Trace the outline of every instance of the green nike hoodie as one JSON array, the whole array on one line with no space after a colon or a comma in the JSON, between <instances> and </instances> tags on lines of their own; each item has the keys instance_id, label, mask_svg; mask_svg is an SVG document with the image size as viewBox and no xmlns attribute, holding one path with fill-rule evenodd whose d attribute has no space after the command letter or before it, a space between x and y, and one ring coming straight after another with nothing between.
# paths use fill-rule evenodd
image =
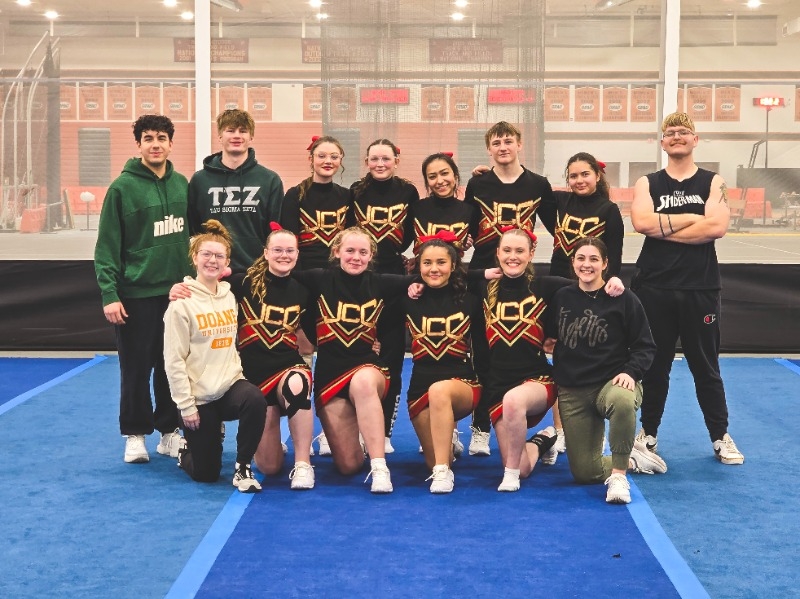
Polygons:
<instances>
[{"instance_id":1,"label":"green nike hoodie","mask_svg":"<svg viewBox=\"0 0 800 599\"><path fill-rule=\"evenodd\" d=\"M94 258L96 275L104 306L125 298L142 298L166 295L173 284L192 272L191 264L188 258L189 230L186 220L188 183L186 177L174 171L172 163L168 161L165 176L160 179L136 157L127 161L120 176L113 181L107 191L101 212Z\"/></svg>"}]
</instances>

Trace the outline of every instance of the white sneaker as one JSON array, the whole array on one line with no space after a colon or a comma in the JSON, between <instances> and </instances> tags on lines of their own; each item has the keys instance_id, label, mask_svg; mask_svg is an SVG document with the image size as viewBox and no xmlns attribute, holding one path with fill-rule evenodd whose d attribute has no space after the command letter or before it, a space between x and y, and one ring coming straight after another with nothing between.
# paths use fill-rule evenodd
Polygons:
<instances>
[{"instance_id":1,"label":"white sneaker","mask_svg":"<svg viewBox=\"0 0 800 599\"><path fill-rule=\"evenodd\" d=\"M470 427L472 432L471 438L468 449L469 455L479 455L490 456L490 451L489 443L490 437L490 432L483 432L473 427Z\"/></svg>"},{"instance_id":2,"label":"white sneaker","mask_svg":"<svg viewBox=\"0 0 800 599\"><path fill-rule=\"evenodd\" d=\"M510 472L507 468L504 473L504 476L502 481L498 488L498 491L503 492L515 492L520 490L520 481L519 472Z\"/></svg>"},{"instance_id":3,"label":"white sneaker","mask_svg":"<svg viewBox=\"0 0 800 599\"><path fill-rule=\"evenodd\" d=\"M657 437L650 435L645 435L644 429L640 429L635 437L635 441L644 443L647 449L648 450L654 453L657 453L658 444Z\"/></svg>"},{"instance_id":4,"label":"white sneaker","mask_svg":"<svg viewBox=\"0 0 800 599\"><path fill-rule=\"evenodd\" d=\"M388 467L384 465L385 466L377 466L373 467L365 479L364 483L372 476L371 493L391 493L393 488Z\"/></svg>"},{"instance_id":5,"label":"white sneaker","mask_svg":"<svg viewBox=\"0 0 800 599\"><path fill-rule=\"evenodd\" d=\"M331 450L324 432L321 432L314 440L318 441L319 447L318 456L331 456Z\"/></svg>"},{"instance_id":6,"label":"white sneaker","mask_svg":"<svg viewBox=\"0 0 800 599\"><path fill-rule=\"evenodd\" d=\"M650 474L667 472L667 466L663 459L653 452L648 450L644 441L635 440L629 459L629 469L636 473Z\"/></svg>"},{"instance_id":7,"label":"white sneaker","mask_svg":"<svg viewBox=\"0 0 800 599\"><path fill-rule=\"evenodd\" d=\"M242 464L236 463L234 476L232 482L233 486L243 493L249 493L260 492L262 488L259 482L254 478L249 464Z\"/></svg>"},{"instance_id":8,"label":"white sneaker","mask_svg":"<svg viewBox=\"0 0 800 599\"><path fill-rule=\"evenodd\" d=\"M431 476L426 480L432 480L430 488L430 493L438 494L449 493L453 491L454 485L454 472L446 465L437 465L433 468Z\"/></svg>"},{"instance_id":9,"label":"white sneaker","mask_svg":"<svg viewBox=\"0 0 800 599\"><path fill-rule=\"evenodd\" d=\"M177 463L178 468L182 468L182 459L184 455L188 449L187 441L184 437L180 437L178 444L178 448Z\"/></svg>"},{"instance_id":10,"label":"white sneaker","mask_svg":"<svg viewBox=\"0 0 800 599\"><path fill-rule=\"evenodd\" d=\"M631 502L630 489L630 484L625 475L618 473L613 473L604 481L607 488L606 503L627 504Z\"/></svg>"},{"instance_id":11,"label":"white sneaker","mask_svg":"<svg viewBox=\"0 0 800 599\"><path fill-rule=\"evenodd\" d=\"M291 482L290 488L294 490L311 489L314 487L315 481L314 471L312 466L306 462L297 461L289 475Z\"/></svg>"},{"instance_id":12,"label":"white sneaker","mask_svg":"<svg viewBox=\"0 0 800 599\"><path fill-rule=\"evenodd\" d=\"M459 436L459 431L455 428L453 432L452 443L453 453L454 457L459 457L463 454L464 448L464 444L460 441Z\"/></svg>"},{"instance_id":13,"label":"white sneaker","mask_svg":"<svg viewBox=\"0 0 800 599\"><path fill-rule=\"evenodd\" d=\"M149 456L145 444L145 435L128 435L126 441L124 456L124 461L127 463L145 463L149 462Z\"/></svg>"},{"instance_id":14,"label":"white sneaker","mask_svg":"<svg viewBox=\"0 0 800 599\"><path fill-rule=\"evenodd\" d=\"M557 439L554 447L558 453L565 453L566 449L565 435L563 428L556 428Z\"/></svg>"},{"instance_id":15,"label":"white sneaker","mask_svg":"<svg viewBox=\"0 0 800 599\"><path fill-rule=\"evenodd\" d=\"M716 458L722 463L730 465L739 465L744 463L744 455L739 451L734 442L728 433L726 433L721 440L718 440L713 443L713 447Z\"/></svg>"},{"instance_id":16,"label":"white sneaker","mask_svg":"<svg viewBox=\"0 0 800 599\"><path fill-rule=\"evenodd\" d=\"M385 454L389 454L394 453L395 449L392 445L390 437L385 437L385 445L384 450Z\"/></svg>"},{"instance_id":17,"label":"white sneaker","mask_svg":"<svg viewBox=\"0 0 800 599\"><path fill-rule=\"evenodd\" d=\"M180 431L177 427L173 433L161 434L160 441L157 447L157 452L162 455L166 455L173 458L177 458L181 439Z\"/></svg>"}]
</instances>

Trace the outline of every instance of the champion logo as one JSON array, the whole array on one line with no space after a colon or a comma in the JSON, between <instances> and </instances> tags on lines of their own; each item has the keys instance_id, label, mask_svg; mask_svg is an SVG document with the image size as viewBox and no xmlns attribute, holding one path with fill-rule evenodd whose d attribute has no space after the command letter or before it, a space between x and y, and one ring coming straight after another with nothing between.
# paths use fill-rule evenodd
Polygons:
<instances>
[{"instance_id":1,"label":"champion logo","mask_svg":"<svg viewBox=\"0 0 800 599\"><path fill-rule=\"evenodd\" d=\"M703 322L706 324L711 324L715 322L717 318L715 314L709 314L704 317Z\"/></svg>"}]
</instances>

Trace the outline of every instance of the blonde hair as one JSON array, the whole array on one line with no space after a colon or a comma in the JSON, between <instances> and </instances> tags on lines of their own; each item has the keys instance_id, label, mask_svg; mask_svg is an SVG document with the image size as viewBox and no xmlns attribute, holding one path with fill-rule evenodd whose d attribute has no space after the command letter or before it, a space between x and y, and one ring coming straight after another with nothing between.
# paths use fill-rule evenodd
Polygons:
<instances>
[{"instance_id":1,"label":"blonde hair","mask_svg":"<svg viewBox=\"0 0 800 599\"><path fill-rule=\"evenodd\" d=\"M360 235L365 237L369 241L371 256L369 266L371 269L374 258L377 254L377 244L375 240L366 230L359 226L353 226L339 232L334 239L331 245L330 255L329 260L332 265L337 265L339 261L335 254L339 251L343 243L344 238L348 235Z\"/></svg>"},{"instance_id":2,"label":"blonde hair","mask_svg":"<svg viewBox=\"0 0 800 599\"><path fill-rule=\"evenodd\" d=\"M259 302L263 303L267 292L267 273L269 269L269 265L263 253L248 269L244 278L250 280L250 289L252 294ZM297 245L296 237L294 233L285 229L278 229L272 231L268 236L265 243L265 249L269 247L270 241L275 235L282 234L286 234L295 239L295 245Z\"/></svg>"},{"instance_id":3,"label":"blonde hair","mask_svg":"<svg viewBox=\"0 0 800 599\"><path fill-rule=\"evenodd\" d=\"M217 242L223 244L226 249L226 258L230 259L232 247L232 237L226 228L218 220L210 219L202 225L204 232L191 238L188 255L191 261L199 251L201 244L205 242Z\"/></svg>"},{"instance_id":4,"label":"blonde hair","mask_svg":"<svg viewBox=\"0 0 800 599\"><path fill-rule=\"evenodd\" d=\"M490 310L494 310L497 300L499 289L500 279L492 279L487 286L487 304ZM529 250L533 251L533 241L529 235L523 230L516 228L504 232L501 237L498 246L502 243L502 239L508 235L512 235L521 237L525 239L528 246ZM526 266L523 276L526 278L528 290L532 292L532 285L535 273L533 263L529 262ZM499 267L499 261L497 263Z\"/></svg>"},{"instance_id":5,"label":"blonde hair","mask_svg":"<svg viewBox=\"0 0 800 599\"><path fill-rule=\"evenodd\" d=\"M666 116L663 121L661 129L662 133L665 132L668 127L683 127L694 132L696 131L694 122L688 114L683 112L675 112Z\"/></svg>"},{"instance_id":6,"label":"blonde hair","mask_svg":"<svg viewBox=\"0 0 800 599\"><path fill-rule=\"evenodd\" d=\"M229 127L237 128L242 127L246 128L253 137L255 129L255 122L251 115L246 111L238 109L228 109L219 114L216 120L218 134L220 134Z\"/></svg>"}]
</instances>

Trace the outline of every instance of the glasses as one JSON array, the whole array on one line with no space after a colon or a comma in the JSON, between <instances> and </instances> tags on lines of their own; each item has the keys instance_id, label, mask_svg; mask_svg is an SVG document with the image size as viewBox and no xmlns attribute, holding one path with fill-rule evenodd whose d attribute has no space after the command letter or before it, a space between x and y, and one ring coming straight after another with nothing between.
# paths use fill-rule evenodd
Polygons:
<instances>
[{"instance_id":1,"label":"glasses","mask_svg":"<svg viewBox=\"0 0 800 599\"><path fill-rule=\"evenodd\" d=\"M386 157L370 156L367 161L372 164L376 164L381 163L386 164L394 161L396 157Z\"/></svg>"},{"instance_id":2,"label":"glasses","mask_svg":"<svg viewBox=\"0 0 800 599\"><path fill-rule=\"evenodd\" d=\"M277 256L285 254L290 257L294 256L297 252L297 249L293 248L270 248L269 251L272 254Z\"/></svg>"},{"instance_id":3,"label":"glasses","mask_svg":"<svg viewBox=\"0 0 800 599\"><path fill-rule=\"evenodd\" d=\"M662 135L662 139L667 139L675 137L684 137L693 136L694 132L690 130L686 129L679 129L681 130L665 131Z\"/></svg>"},{"instance_id":4,"label":"glasses","mask_svg":"<svg viewBox=\"0 0 800 599\"><path fill-rule=\"evenodd\" d=\"M213 257L219 261L225 261L227 258L226 254L219 253L215 253L208 251L204 250L198 252L198 256L203 259L208 260Z\"/></svg>"},{"instance_id":5,"label":"glasses","mask_svg":"<svg viewBox=\"0 0 800 599\"><path fill-rule=\"evenodd\" d=\"M325 160L329 159L334 162L338 161L343 157L339 154L329 154L319 153L315 155L317 159L324 161Z\"/></svg>"}]
</instances>

